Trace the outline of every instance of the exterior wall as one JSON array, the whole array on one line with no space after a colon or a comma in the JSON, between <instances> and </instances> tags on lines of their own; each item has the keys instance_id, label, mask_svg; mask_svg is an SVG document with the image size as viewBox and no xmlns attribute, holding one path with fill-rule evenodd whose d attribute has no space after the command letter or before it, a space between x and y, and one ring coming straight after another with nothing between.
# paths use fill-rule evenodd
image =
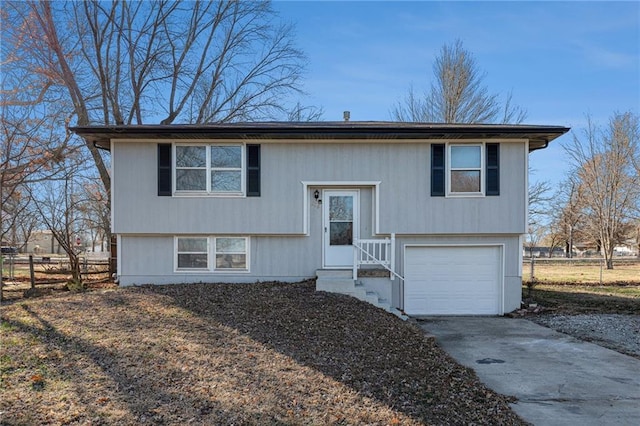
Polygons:
<instances>
[{"instance_id":1,"label":"exterior wall","mask_svg":"<svg viewBox=\"0 0 640 426\"><path fill-rule=\"evenodd\" d=\"M157 197L156 143L116 142L112 143L114 232L119 234L136 233L148 234L161 233L173 234L204 233L213 234L294 235L303 233L303 181L379 181L379 233L384 234L463 234L526 233L526 141L500 144L501 196L455 198L430 196L430 143L327 143L323 144L263 143L261 151L261 197Z\"/></svg>"},{"instance_id":2,"label":"exterior wall","mask_svg":"<svg viewBox=\"0 0 640 426\"><path fill-rule=\"evenodd\" d=\"M120 285L189 283L200 282L252 283L259 281L277 281L294 282L314 277L316 270L322 268L321 233L319 228L311 231L309 236L276 237L252 236L250 243L250 273L196 273L174 272L174 236L121 236L121 256ZM505 312L509 312L520 307L522 280L519 259L519 236L477 236L473 237L447 236L426 237L426 236L396 237L397 269L400 275L404 275L403 264L404 245L409 244L500 244L504 245L504 302ZM402 285L400 279L395 279L388 288L376 289L379 295L389 299L394 307L403 308Z\"/></svg>"},{"instance_id":3,"label":"exterior wall","mask_svg":"<svg viewBox=\"0 0 640 426\"><path fill-rule=\"evenodd\" d=\"M157 144L147 142L112 142L114 232L120 236L119 278L122 285L154 283L296 281L313 277L322 266L322 205L312 197L315 189L356 188L360 191L360 238L396 233L396 263L398 274L403 275L404 244L504 244L504 286L505 312L519 308L521 296L521 253L520 236L526 229L527 142L501 143L500 156L501 196L455 198L430 196L430 143L263 143L261 147L261 197L161 197L157 196ZM174 239L175 235L192 235L214 236L237 235L250 237L250 271L234 273L187 273L174 271ZM392 306L402 308L403 299L401 283L396 279L386 294L391 294ZM377 194L372 185L346 185L345 182L379 182ZM316 186L309 186L304 194L305 182L324 182Z\"/></svg>"},{"instance_id":4,"label":"exterior wall","mask_svg":"<svg viewBox=\"0 0 640 426\"><path fill-rule=\"evenodd\" d=\"M312 195L315 187L310 187L308 197L310 222L309 235L277 236L261 236L242 234L250 237L249 251L250 271L234 273L222 272L175 272L174 247L174 235L165 234L151 235L121 234L119 258L120 262L119 277L121 285L160 284L202 282L249 282L278 280L292 282L314 277L316 270L322 268L322 204L316 201ZM361 216L359 229L361 238L370 238L372 230L373 192L371 188L360 188L359 197ZM202 234L214 236L216 234ZM187 235L198 235L191 233Z\"/></svg>"},{"instance_id":5,"label":"exterior wall","mask_svg":"<svg viewBox=\"0 0 640 426\"><path fill-rule=\"evenodd\" d=\"M225 272L175 272L174 249L174 236L121 236L119 281L121 285L162 284L205 282L234 283L253 283L259 281L281 281L294 282L313 277L320 264L320 243L314 245L311 237L250 237L250 272L239 272L235 273Z\"/></svg>"}]
</instances>

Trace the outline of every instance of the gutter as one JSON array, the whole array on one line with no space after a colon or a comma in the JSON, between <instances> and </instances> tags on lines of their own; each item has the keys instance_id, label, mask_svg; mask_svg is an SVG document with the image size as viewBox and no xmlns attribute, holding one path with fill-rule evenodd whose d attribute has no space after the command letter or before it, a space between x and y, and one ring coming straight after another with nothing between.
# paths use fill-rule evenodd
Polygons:
<instances>
[{"instance_id":1,"label":"gutter","mask_svg":"<svg viewBox=\"0 0 640 426\"><path fill-rule=\"evenodd\" d=\"M109 148L102 146L98 144L98 141L94 140L93 142L93 146L98 149L103 150L109 152L110 152L110 146Z\"/></svg>"}]
</instances>

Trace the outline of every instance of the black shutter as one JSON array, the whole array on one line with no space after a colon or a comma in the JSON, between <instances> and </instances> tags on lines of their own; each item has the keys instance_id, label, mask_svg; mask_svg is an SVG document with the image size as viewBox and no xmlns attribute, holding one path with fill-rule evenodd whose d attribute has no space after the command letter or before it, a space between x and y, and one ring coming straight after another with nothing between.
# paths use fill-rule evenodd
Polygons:
<instances>
[{"instance_id":1,"label":"black shutter","mask_svg":"<svg viewBox=\"0 0 640 426\"><path fill-rule=\"evenodd\" d=\"M158 180L158 196L172 196L172 145L169 143L158 144L158 168L157 172Z\"/></svg>"},{"instance_id":2,"label":"black shutter","mask_svg":"<svg viewBox=\"0 0 640 426\"><path fill-rule=\"evenodd\" d=\"M431 144L431 196L445 196L445 144Z\"/></svg>"},{"instance_id":3,"label":"black shutter","mask_svg":"<svg viewBox=\"0 0 640 426\"><path fill-rule=\"evenodd\" d=\"M247 171L246 182L246 195L249 197L259 197L261 188L260 181L260 145L246 145L246 152Z\"/></svg>"},{"instance_id":4,"label":"black shutter","mask_svg":"<svg viewBox=\"0 0 640 426\"><path fill-rule=\"evenodd\" d=\"M488 143L486 146L486 188L485 192L487 196L498 196L500 193L499 153L499 143Z\"/></svg>"}]
</instances>

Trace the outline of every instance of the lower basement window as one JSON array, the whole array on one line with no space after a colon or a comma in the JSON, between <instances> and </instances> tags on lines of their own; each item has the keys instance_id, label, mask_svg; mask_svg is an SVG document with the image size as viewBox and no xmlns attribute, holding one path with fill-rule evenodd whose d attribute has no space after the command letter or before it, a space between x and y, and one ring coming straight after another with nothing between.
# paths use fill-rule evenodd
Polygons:
<instances>
[{"instance_id":1,"label":"lower basement window","mask_svg":"<svg viewBox=\"0 0 640 426\"><path fill-rule=\"evenodd\" d=\"M247 270L247 252L248 242L246 237L215 237L215 270Z\"/></svg>"}]
</instances>

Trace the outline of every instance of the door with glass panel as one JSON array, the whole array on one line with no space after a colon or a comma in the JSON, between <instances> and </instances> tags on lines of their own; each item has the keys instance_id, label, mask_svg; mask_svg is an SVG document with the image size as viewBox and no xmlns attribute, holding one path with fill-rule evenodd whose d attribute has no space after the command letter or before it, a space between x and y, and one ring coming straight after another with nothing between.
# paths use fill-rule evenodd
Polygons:
<instances>
[{"instance_id":1,"label":"door with glass panel","mask_svg":"<svg viewBox=\"0 0 640 426\"><path fill-rule=\"evenodd\" d=\"M323 245L324 267L330 268L349 267L353 267L353 240L358 238L359 220L359 208L358 191L350 190L325 190L323 193Z\"/></svg>"}]
</instances>

